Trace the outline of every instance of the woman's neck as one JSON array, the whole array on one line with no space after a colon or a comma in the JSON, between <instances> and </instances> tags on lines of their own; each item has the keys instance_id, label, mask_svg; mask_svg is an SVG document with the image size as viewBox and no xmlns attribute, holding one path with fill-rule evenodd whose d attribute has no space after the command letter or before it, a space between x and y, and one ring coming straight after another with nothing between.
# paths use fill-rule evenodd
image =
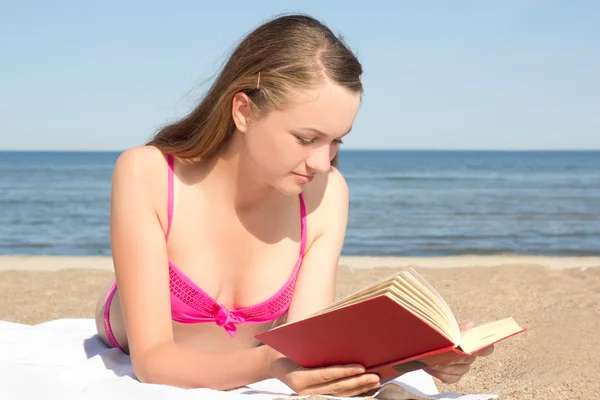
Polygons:
<instances>
[{"instance_id":1,"label":"woman's neck","mask_svg":"<svg viewBox=\"0 0 600 400\"><path fill-rule=\"evenodd\" d=\"M253 209L264 206L274 201L279 201L284 195L267 182L259 172L251 158L246 151L241 133L235 132L223 150L210 162L211 166L207 178L207 182L216 192L220 192L225 197L223 201L228 201L227 198L231 199L232 203L236 210L240 211Z\"/></svg>"}]
</instances>

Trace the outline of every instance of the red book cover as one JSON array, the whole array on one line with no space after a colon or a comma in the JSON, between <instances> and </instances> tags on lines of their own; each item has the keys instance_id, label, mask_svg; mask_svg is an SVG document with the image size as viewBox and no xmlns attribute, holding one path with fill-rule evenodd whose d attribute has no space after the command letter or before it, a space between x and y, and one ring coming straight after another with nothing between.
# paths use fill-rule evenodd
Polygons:
<instances>
[{"instance_id":1,"label":"red book cover","mask_svg":"<svg viewBox=\"0 0 600 400\"><path fill-rule=\"evenodd\" d=\"M470 355L482 349L483 347L474 350L470 353L464 353L461 349L454 346L449 347L410 357L404 359L396 360L367 368L367 372L375 373L379 375L382 384L405 373L424 368L438 365L450 362ZM509 335L501 337L493 342L485 345L494 344L513 336L526 331L528 329L524 328Z\"/></svg>"},{"instance_id":2,"label":"red book cover","mask_svg":"<svg viewBox=\"0 0 600 400\"><path fill-rule=\"evenodd\" d=\"M368 368L425 354L434 351L444 350L453 352L455 344L424 321L385 295L377 297L302 320L280 326L272 330L256 335L257 339L268 345L303 367L320 367L341 364L358 363Z\"/></svg>"},{"instance_id":3,"label":"red book cover","mask_svg":"<svg viewBox=\"0 0 600 400\"><path fill-rule=\"evenodd\" d=\"M454 347L450 346L445 348L436 350L428 353L402 360L397 360L368 368L366 372L379 374L380 382L383 383L409 372L431 366L434 366L467 356L469 356Z\"/></svg>"}]
</instances>

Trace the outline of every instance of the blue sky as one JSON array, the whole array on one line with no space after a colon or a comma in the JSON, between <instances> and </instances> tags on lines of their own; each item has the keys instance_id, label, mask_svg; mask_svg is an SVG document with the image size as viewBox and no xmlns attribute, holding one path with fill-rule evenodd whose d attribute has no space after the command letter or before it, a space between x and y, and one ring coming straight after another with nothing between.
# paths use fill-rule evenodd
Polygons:
<instances>
[{"instance_id":1,"label":"blue sky","mask_svg":"<svg viewBox=\"0 0 600 400\"><path fill-rule=\"evenodd\" d=\"M365 1L238 1L216 2L184 1L53 1L0 1L0 149L120 150L142 144L162 125L186 113L196 104L203 88L202 83L214 75L226 55L245 33L279 13L300 12L316 16L345 38L364 65L365 97L353 130L345 141L346 148L460 149L600 149L600 2L594 1Z\"/></svg>"}]
</instances>

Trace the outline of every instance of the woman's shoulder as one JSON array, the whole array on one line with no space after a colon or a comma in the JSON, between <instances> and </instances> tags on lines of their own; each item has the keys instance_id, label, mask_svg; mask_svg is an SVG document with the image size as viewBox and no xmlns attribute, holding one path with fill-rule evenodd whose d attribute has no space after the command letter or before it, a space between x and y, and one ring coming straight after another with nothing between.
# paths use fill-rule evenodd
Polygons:
<instances>
[{"instance_id":1,"label":"woman's shoulder","mask_svg":"<svg viewBox=\"0 0 600 400\"><path fill-rule=\"evenodd\" d=\"M348 188L347 183L343 175L336 167L332 166L329 172L320 176L322 186L320 190L325 201L333 201L346 200L348 193Z\"/></svg>"},{"instance_id":2,"label":"woman's shoulder","mask_svg":"<svg viewBox=\"0 0 600 400\"><path fill-rule=\"evenodd\" d=\"M327 216L337 214L341 211L346 212L349 200L349 192L347 183L344 177L338 169L332 166L328 173L317 175L310 185L307 185L304 191L304 197L306 205L307 214L322 215L327 220Z\"/></svg>"},{"instance_id":3,"label":"woman's shoulder","mask_svg":"<svg viewBox=\"0 0 600 400\"><path fill-rule=\"evenodd\" d=\"M157 198L164 190L167 184L167 157L157 148L153 146L140 146L130 148L122 152L116 160L113 172L113 188L121 191L142 193L151 198Z\"/></svg>"},{"instance_id":4,"label":"woman's shoulder","mask_svg":"<svg viewBox=\"0 0 600 400\"><path fill-rule=\"evenodd\" d=\"M166 157L156 146L136 146L128 149L122 152L117 159L115 166L115 171L126 174L135 173L139 173L143 171L150 172L154 170L164 169L166 162Z\"/></svg>"}]
</instances>

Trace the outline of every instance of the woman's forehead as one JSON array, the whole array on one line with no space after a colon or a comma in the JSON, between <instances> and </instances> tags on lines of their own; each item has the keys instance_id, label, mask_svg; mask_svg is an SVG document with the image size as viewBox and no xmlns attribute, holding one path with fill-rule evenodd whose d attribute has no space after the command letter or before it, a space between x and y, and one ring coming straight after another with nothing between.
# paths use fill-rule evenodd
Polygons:
<instances>
[{"instance_id":1,"label":"woman's forehead","mask_svg":"<svg viewBox=\"0 0 600 400\"><path fill-rule=\"evenodd\" d=\"M360 94L351 92L345 88L335 85L327 85L327 86L308 92L299 93L296 99L293 100L291 105L280 111L278 117L291 129L311 129L329 135L336 137L346 134L351 128L359 108L360 104Z\"/></svg>"}]
</instances>

